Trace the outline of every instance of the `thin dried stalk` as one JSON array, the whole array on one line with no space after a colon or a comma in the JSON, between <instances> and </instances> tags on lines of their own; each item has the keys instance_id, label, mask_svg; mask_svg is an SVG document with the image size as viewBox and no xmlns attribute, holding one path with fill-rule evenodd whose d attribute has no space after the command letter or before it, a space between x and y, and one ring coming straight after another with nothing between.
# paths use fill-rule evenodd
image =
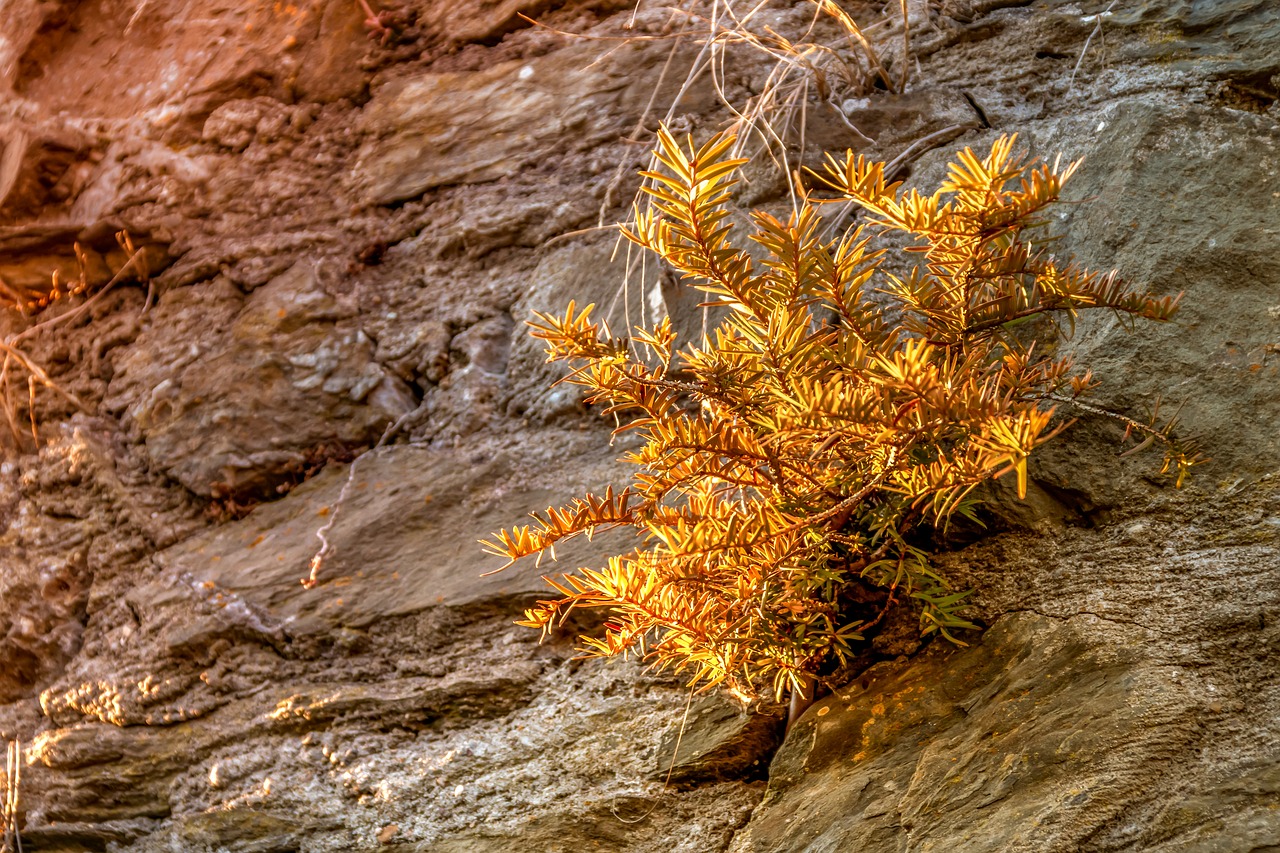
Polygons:
<instances>
[{"instance_id":1,"label":"thin dried stalk","mask_svg":"<svg viewBox=\"0 0 1280 853\"><path fill-rule=\"evenodd\" d=\"M831 0L819 0L822 11L828 14L843 26L851 42L861 49L869 64L886 86L892 90L896 89L893 80L881 62L877 52L865 34L864 30L837 4ZM904 28L906 19L905 0L903 4ZM901 86L905 86L906 79L904 75Z\"/></svg>"},{"instance_id":2,"label":"thin dried stalk","mask_svg":"<svg viewBox=\"0 0 1280 853\"><path fill-rule=\"evenodd\" d=\"M1093 39L1101 33L1104 18L1111 14L1112 9L1115 5L1115 0L1113 0L1104 11L1096 15L1096 23L1085 42L1080 55L1073 69L1069 79L1065 94L1069 95L1074 87L1074 82L1079 71Z\"/></svg>"},{"instance_id":3,"label":"thin dried stalk","mask_svg":"<svg viewBox=\"0 0 1280 853\"><path fill-rule=\"evenodd\" d=\"M28 432L37 448L39 440L35 409L37 387L47 388L82 411L90 410L83 401L56 383L42 366L25 351L22 345L39 334L83 317L115 287L134 276L148 285L148 303L151 297L150 273L144 252L136 247L126 232L116 234L117 243L129 253L129 258L106 284L79 306L59 316L37 323L0 341L0 410L16 446L21 447ZM82 247L77 243L75 248L80 274L79 283L71 292L82 293L88 289L87 274L88 264ZM18 391L24 381L26 386L27 426L22 426L19 414ZM61 284L55 272L52 292L57 293ZM23 303L19 300L14 306L22 309Z\"/></svg>"},{"instance_id":4,"label":"thin dried stalk","mask_svg":"<svg viewBox=\"0 0 1280 853\"><path fill-rule=\"evenodd\" d=\"M661 122L672 127L679 104L706 76L732 119L727 131L738 139L732 155L749 160L764 154L784 178L794 207L802 193L793 181L798 164L793 162L789 142L795 140L804 151L808 105L814 93L862 143L872 142L845 114L841 103L844 94L871 92L878 78L889 91L899 91L906 81L905 59L903 75L897 80L882 63L871 33L892 26L888 20L863 28L834 0L810 0L815 11L804 31L790 38L759 22L774 0L758 0L750 5L729 0L710 0L709 5L692 0L672 13L684 19L684 25L671 36L676 39L662 72L664 80L679 50L679 42L694 39L700 47ZM743 47L762 54L773 62L760 92L740 105L727 93L725 83L731 69L730 49ZM866 63L865 70L858 60L817 39L816 28L823 16L834 19L845 32L851 51ZM631 325L632 278L636 268L627 245L627 272L619 290L628 329ZM626 175L621 163L600 207L599 227L603 228L618 185ZM657 87L632 135L637 143L654 110ZM642 208L648 203L642 185L632 204ZM652 158L647 168L652 172L658 165Z\"/></svg>"},{"instance_id":5,"label":"thin dried stalk","mask_svg":"<svg viewBox=\"0 0 1280 853\"><path fill-rule=\"evenodd\" d=\"M0 853L22 853L23 847L18 828L21 752L20 743L17 739L7 743L6 758L6 767L3 797L0 801Z\"/></svg>"}]
</instances>

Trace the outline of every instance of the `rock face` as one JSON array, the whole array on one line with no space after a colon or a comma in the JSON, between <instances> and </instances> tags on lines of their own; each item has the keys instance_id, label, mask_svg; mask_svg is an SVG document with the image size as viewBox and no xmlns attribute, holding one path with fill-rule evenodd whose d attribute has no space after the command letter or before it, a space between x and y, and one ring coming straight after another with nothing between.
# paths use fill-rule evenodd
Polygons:
<instances>
[{"instance_id":1,"label":"rock face","mask_svg":"<svg viewBox=\"0 0 1280 853\"><path fill-rule=\"evenodd\" d=\"M127 355L120 359L107 389L106 406L123 414L123 422L144 439L151 458L166 473L198 495L218 497L266 497L323 460L324 453L340 454L346 447L373 444L389 424L412 411L418 403L410 387L375 361L373 341L353 322L357 313L325 291L339 274L322 263L302 260L246 297L228 283L213 281L198 296L188 288L167 292L153 311L153 320Z\"/></svg>"},{"instance_id":2,"label":"rock face","mask_svg":"<svg viewBox=\"0 0 1280 853\"><path fill-rule=\"evenodd\" d=\"M550 148L560 149L562 153L585 152L628 131L627 119L633 122L659 87L659 97L675 94L660 91L662 66L653 54L634 49L617 52L602 61L597 50L580 46L523 61L504 62L479 71L426 74L400 80L381 88L365 108L363 131L369 139L362 148L352 177L365 202L387 204L421 196L428 189L444 185L482 183L526 172L542 164ZM568 139L573 141L567 152L561 148Z\"/></svg>"},{"instance_id":3,"label":"rock face","mask_svg":"<svg viewBox=\"0 0 1280 853\"><path fill-rule=\"evenodd\" d=\"M1280 635L1275 627L1274 524L1244 522L1244 536L1207 543L1194 518L1180 518L1132 532L1075 532L1067 539L1034 543L1038 573L1058 580L1050 599L1025 576L1008 578L1009 568L1032 556L1008 542L967 553L966 579L984 590L984 609L1000 615L976 647L958 652L936 648L911 660L877 665L809 711L792 732L770 768L769 792L733 851L880 849L936 849L957 843L976 851L1057 849L1262 850L1280 841L1280 829L1270 814L1280 790L1273 740L1239 741L1234 717L1276 701L1273 661ZM1110 572L1124 566L1129 586L1161 587L1158 601L1135 602ZM1242 597L1246 600L1206 610L1205 601Z\"/></svg>"},{"instance_id":4,"label":"rock face","mask_svg":"<svg viewBox=\"0 0 1280 853\"><path fill-rule=\"evenodd\" d=\"M972 617L989 627L965 648L880 636L862 673L816 702L782 740L777 715L748 712L631 664L577 661L571 637L600 617L583 613L544 642L512 622L546 590L532 565L494 574L475 541L525 515L620 477L617 443L522 331L529 314L593 301L616 330L669 313L686 335L701 334L702 308L682 283L627 254L600 225L625 218L659 117L702 138L763 89L772 66L759 54L729 50L724 73L681 87L700 45L676 36L689 19L614 1L373 4L374 20L346 0L275 4L0 0L0 301L51 303L0 314L0 332L58 391L9 362L0 470L0 738L21 740L23 849L51 851L735 851L1219 851L1280 849L1280 447L1273 427L1280 412L1280 23L1269 0L1204 3L911 3L909 84L900 93L860 87L832 72L807 93L804 162L843 145L899 162L912 181L935 186L951 151L1014 131L1035 154L1086 158L1053 224L1063 249L1162 293L1186 292L1175 324L1127 330L1111 316L1082 317L1066 347L1102 381L1094 402L1138 415L1159 394L1211 456L1180 492L1144 456L1116 459L1123 426L1086 414L1034 459L1029 501L990 491L990 529L936 560L959 585L974 588ZM847 4L900 80L897 4ZM786 178L762 155L746 168L748 203L785 207ZM776 0L759 23L800 39L814 7ZM628 543L603 537L560 553L571 566L596 564ZM126 233L147 268L105 287L128 260ZM846 50L840 31L810 34Z\"/></svg>"}]
</instances>

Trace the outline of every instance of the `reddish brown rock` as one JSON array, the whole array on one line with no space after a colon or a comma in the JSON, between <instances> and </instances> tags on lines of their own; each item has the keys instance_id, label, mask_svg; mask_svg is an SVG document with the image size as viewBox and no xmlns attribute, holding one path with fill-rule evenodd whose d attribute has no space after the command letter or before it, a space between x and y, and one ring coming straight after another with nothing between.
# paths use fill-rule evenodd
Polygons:
<instances>
[{"instance_id":1,"label":"reddish brown rock","mask_svg":"<svg viewBox=\"0 0 1280 853\"><path fill-rule=\"evenodd\" d=\"M80 193L101 154L95 147L97 142L88 135L68 129L43 128L18 122L0 123L0 224L36 219L56 219L65 216L70 205Z\"/></svg>"}]
</instances>

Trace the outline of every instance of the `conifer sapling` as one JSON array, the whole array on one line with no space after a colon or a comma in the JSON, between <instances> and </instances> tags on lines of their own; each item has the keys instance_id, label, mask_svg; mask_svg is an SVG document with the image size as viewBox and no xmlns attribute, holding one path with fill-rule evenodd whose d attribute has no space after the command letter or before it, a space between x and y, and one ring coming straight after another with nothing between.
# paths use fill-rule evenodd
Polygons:
<instances>
[{"instance_id":1,"label":"conifer sapling","mask_svg":"<svg viewBox=\"0 0 1280 853\"><path fill-rule=\"evenodd\" d=\"M528 611L522 624L548 632L576 608L605 608L603 633L580 640L587 655L643 654L654 666L684 672L692 685L726 685L745 697L805 694L816 675L844 662L880 617L850 610L850 586L865 582L886 590L883 608L909 597L921 602L921 633L947 636L972 626L959 612L966 594L949 589L912 532L971 510L971 491L983 482L1011 473L1025 494L1028 454L1062 429L1055 405L1087 393L1093 380L1012 327L1021 320L1101 309L1163 322L1174 316L1179 298L1152 295L1053 255L1038 230L1039 218L1077 168L1029 160L1014 153L1014 137L1000 137L984 158L967 149L957 155L942 186L930 196L886 180L883 165L858 156L829 157L820 179L840 201L861 205L870 221L826 240L817 200L802 196L787 222L761 211L751 215L753 254L737 242L729 205L739 160L730 158L732 135L684 148L663 128L655 154L662 169L644 173L652 201L622 233L680 273L726 316L703 340L678 343L668 318L622 339L571 302L563 316L540 314L530 324L553 360L571 366L565 381L586 388L587 400L619 420L618 431L638 431L643 445L624 458L635 466L631 482L534 515L534 522L498 532L485 547L510 562L549 551L568 538L618 526L638 530L638 546L599 565L545 577L555 595ZM919 260L904 278L887 272L869 229L906 233ZM1154 423L1138 427L1167 446L1166 466L1182 476L1195 458Z\"/></svg>"}]
</instances>

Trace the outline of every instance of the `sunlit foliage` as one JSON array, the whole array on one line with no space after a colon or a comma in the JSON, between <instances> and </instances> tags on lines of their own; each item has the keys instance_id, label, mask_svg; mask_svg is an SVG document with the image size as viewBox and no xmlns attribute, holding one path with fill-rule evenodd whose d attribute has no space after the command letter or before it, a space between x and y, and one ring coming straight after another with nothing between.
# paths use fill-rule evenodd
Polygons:
<instances>
[{"instance_id":1,"label":"sunlit foliage","mask_svg":"<svg viewBox=\"0 0 1280 853\"><path fill-rule=\"evenodd\" d=\"M1050 252L1035 226L1076 168L1029 161L1014 153L1014 138L1000 138L985 157L961 151L939 190L929 196L886 182L883 165L852 155L829 159L820 178L838 201L859 204L869 222L828 240L816 200L801 198L788 222L759 211L751 216L753 253L737 243L729 205L736 168L728 135L685 149L664 129L656 156L664 168L649 174L652 202L624 232L628 239L660 256L726 316L706 339L679 347L669 320L620 338L571 302L563 316L537 315L532 334L546 341L549 358L572 366L566 381L587 388L588 399L642 438L631 483L537 514L533 523L498 532L486 548L512 561L545 552L571 537L620 526L639 531L639 547L597 566L547 577L558 597L538 603L521 623L547 631L576 607L607 609L602 635L581 639L587 654L609 656L634 650L704 686L723 683L749 696L805 691L814 672L846 659L877 618L851 619L843 594L859 580L888 590L885 608L909 596L922 604L922 632L946 635L972 626L959 613L964 597L935 572L913 532L972 511L970 492L982 482L1011 473L1025 493L1028 455L1062 428L1054 406L1087 392L1093 380L1013 327L1033 317L1069 319L1082 309L1107 309L1133 317L1169 320L1179 300L1135 291L1116 275L1091 272ZM903 278L886 272L884 250L871 247L872 229L904 233L920 261ZM1190 463L1173 447L1169 465Z\"/></svg>"}]
</instances>

